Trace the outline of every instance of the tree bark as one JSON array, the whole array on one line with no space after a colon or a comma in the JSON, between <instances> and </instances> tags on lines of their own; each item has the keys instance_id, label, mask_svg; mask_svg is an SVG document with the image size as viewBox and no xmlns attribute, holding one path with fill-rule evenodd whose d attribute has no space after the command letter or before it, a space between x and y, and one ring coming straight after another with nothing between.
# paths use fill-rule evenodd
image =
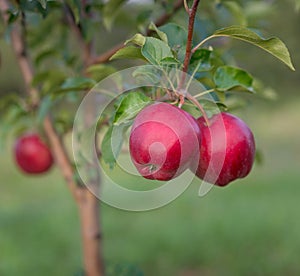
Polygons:
<instances>
[{"instance_id":1,"label":"tree bark","mask_svg":"<svg viewBox=\"0 0 300 276\"><path fill-rule=\"evenodd\" d=\"M80 218L82 240L83 254L83 258L85 271L85 275L90 276L100 276L104 275L104 266L100 244L101 243L102 235L100 228L100 218L99 201L87 188L83 188L80 199L78 203L79 214Z\"/></svg>"}]
</instances>

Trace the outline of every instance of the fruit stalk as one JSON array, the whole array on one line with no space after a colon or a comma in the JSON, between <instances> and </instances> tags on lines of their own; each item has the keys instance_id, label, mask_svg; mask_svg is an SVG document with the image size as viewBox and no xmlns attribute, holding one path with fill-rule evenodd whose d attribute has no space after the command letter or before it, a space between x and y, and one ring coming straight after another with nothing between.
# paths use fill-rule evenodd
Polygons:
<instances>
[{"instance_id":1,"label":"fruit stalk","mask_svg":"<svg viewBox=\"0 0 300 276\"><path fill-rule=\"evenodd\" d=\"M186 75L190 61L192 53L192 43L194 28L194 23L196 14L200 0L194 0L193 4L191 9L189 9L186 2L185 3L185 7L188 13L189 17L188 30L188 34L186 48L185 57L182 70L184 73L182 74L180 82L177 89L180 91L182 88L186 78ZM205 111L202 106L191 94L187 93L186 92L186 97L199 108L207 124L209 125L209 121ZM180 100L180 106L182 105L184 101L184 97L182 96Z\"/></svg>"}]
</instances>

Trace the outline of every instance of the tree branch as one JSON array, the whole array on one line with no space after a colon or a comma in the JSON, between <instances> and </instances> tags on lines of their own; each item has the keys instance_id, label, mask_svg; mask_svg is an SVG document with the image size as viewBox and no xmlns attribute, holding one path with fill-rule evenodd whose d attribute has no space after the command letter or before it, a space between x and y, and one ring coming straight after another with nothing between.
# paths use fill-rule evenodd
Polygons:
<instances>
[{"instance_id":1,"label":"tree branch","mask_svg":"<svg viewBox=\"0 0 300 276\"><path fill-rule=\"evenodd\" d=\"M188 31L188 35L186 48L186 52L182 71L186 73L187 72L191 56L192 44L193 35L194 29L194 25L195 17L200 0L194 0L192 7L189 11L189 16Z\"/></svg>"},{"instance_id":2,"label":"tree branch","mask_svg":"<svg viewBox=\"0 0 300 276\"><path fill-rule=\"evenodd\" d=\"M91 60L91 64L97 64L106 62L119 50L125 46L124 43L121 43L114 46L110 49L97 57ZM162 15L154 22L157 27L164 25L165 23L169 21L169 20L176 12L182 8L184 1L182 0L178 0L174 5L172 11L168 13L166 13ZM150 30L147 30L146 34L147 36L151 34L154 31Z\"/></svg>"},{"instance_id":3,"label":"tree branch","mask_svg":"<svg viewBox=\"0 0 300 276\"><path fill-rule=\"evenodd\" d=\"M69 26L70 26L72 30L75 35L80 47L82 50L82 60L85 62L84 67L85 67L89 64L92 57L91 48L91 43L87 43L84 39L83 32L81 25L76 24L75 17L69 5L63 1L63 7L65 12L65 16Z\"/></svg>"},{"instance_id":4,"label":"tree branch","mask_svg":"<svg viewBox=\"0 0 300 276\"><path fill-rule=\"evenodd\" d=\"M31 74L32 70L32 68L31 64L27 62L27 57L26 49L25 45L21 36L21 30L20 26L18 26L18 30L16 30L16 25L14 29L11 33L10 39L16 56L19 63L20 69L21 69L25 84L27 93L29 94L31 102L31 104L35 106L38 103L39 99L38 91L36 89L32 89L30 86L32 78ZM0 0L0 8L2 16L4 20L4 22L8 22L9 17L8 13L9 7L9 3L4 0Z\"/></svg>"},{"instance_id":5,"label":"tree branch","mask_svg":"<svg viewBox=\"0 0 300 276\"><path fill-rule=\"evenodd\" d=\"M96 195L98 194L101 181L101 177L99 171L95 168L92 167L87 164L86 169L95 171L95 175L86 184L94 189L92 193L86 186L80 190L80 198L78 201L78 207L80 220L83 252L83 258L85 273L88 276L100 276L104 275L105 267L101 250L102 248L102 238L100 216L100 202ZM82 53L83 69L83 74L88 67L94 54L93 51L93 39L91 42L87 42L84 38L84 34L80 24L76 24L74 16L69 6L65 4L66 15L68 23L76 36ZM93 105L88 107L85 114L85 120L88 125L90 125L96 112ZM86 14L85 9L86 1L82 0L82 13L85 18L89 17L89 18L93 17L93 13ZM95 157L94 163L98 162L97 157ZM95 138L95 144L97 140L97 132Z\"/></svg>"},{"instance_id":6,"label":"tree branch","mask_svg":"<svg viewBox=\"0 0 300 276\"><path fill-rule=\"evenodd\" d=\"M45 118L44 125L44 129L51 146L52 150L55 160L63 175L73 196L75 200L78 200L78 188L76 183L73 179L73 169L65 148L59 136L55 130L52 123L51 119L49 115ZM22 75L24 79L26 90L30 99L32 104L37 108L40 102L38 90L32 87L31 85L34 74L33 69L26 50L26 44L23 37L20 32L20 30L16 24L11 31L11 41L13 49L16 55L17 59ZM5 0L0 0L0 10L6 23L8 22L8 16L7 12L9 8L9 3Z\"/></svg>"}]
</instances>

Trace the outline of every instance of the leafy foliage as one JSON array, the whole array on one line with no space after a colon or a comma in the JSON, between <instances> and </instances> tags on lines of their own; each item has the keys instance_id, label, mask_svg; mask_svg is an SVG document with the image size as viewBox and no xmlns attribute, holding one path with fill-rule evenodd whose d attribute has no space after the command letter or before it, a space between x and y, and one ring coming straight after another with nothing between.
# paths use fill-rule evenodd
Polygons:
<instances>
[{"instance_id":1,"label":"leafy foliage","mask_svg":"<svg viewBox=\"0 0 300 276\"><path fill-rule=\"evenodd\" d=\"M163 69L166 73L171 68L182 69L187 44L187 31L179 17L172 22L157 27L154 22L163 12L167 14L172 12L174 5L173 1L157 1L153 4L145 5L137 5L124 0L92 1L83 2L78 0L54 1L42 0L12 2L8 12L10 25L19 24L21 19L26 23L26 40L29 52L33 59L36 72L31 85L41 92L41 101L37 110L29 111L29 103L22 101L19 105L8 100L6 109L8 125L13 120L20 123L19 129L30 128L27 123L34 117L35 124L39 125L48 113L56 108L54 116L56 126L62 134L70 129L76 105L86 92L98 82L120 69L131 65L134 59L144 63L158 66L160 70L139 68L134 71L133 76L138 82L139 78L158 85L161 81ZM245 28L250 23L255 26L260 25L253 20L253 13L265 18L270 5L264 1L258 5L258 1L253 4L243 1L218 0L203 3L204 7L202 11L206 18L215 16L214 20L207 21L196 18L196 29L193 47L200 43L200 47L193 51L190 61L188 72L204 86L212 95L211 101L201 97L197 100L209 114L213 114L217 108L224 110L244 106L244 100L239 98L239 94L227 92L256 92L254 95L268 99L275 99L275 94L272 89L264 86L260 81L245 70L237 67L234 57L228 50L232 46L228 40L217 40L206 48L204 43L213 38L224 37L241 40L256 46L271 54L294 70L288 50L284 43L276 37L265 39L260 35L261 31ZM152 100L142 91L126 93L116 101L102 145L102 156L104 161L113 166L122 146L123 136L137 113ZM128 24L125 29L130 33L142 31L126 41L124 45L110 57L110 63L100 64L86 63L84 51L81 44L91 42L106 45L104 37L108 35L119 36L117 16L124 18ZM187 100L183 107L195 116L200 111ZM153 99L166 96L162 89L158 94L151 94ZM218 25L225 26L229 24L240 24L214 31ZM118 137L112 146L110 141L112 136ZM67 103L75 108L64 108ZM77 44L78 36L84 40ZM6 31L11 32L10 26ZM133 11L136 16L132 18Z\"/></svg>"},{"instance_id":2,"label":"leafy foliage","mask_svg":"<svg viewBox=\"0 0 300 276\"><path fill-rule=\"evenodd\" d=\"M54 106L52 101L58 106L67 100L78 100L85 92L93 87L96 83L118 70L114 64L94 64L87 67L85 76L82 71L82 59L73 43L66 26L53 23L64 18L68 12L72 19L87 41L96 34L93 25L103 24L107 29L112 30L117 14L122 14L122 9L126 10L127 6L125 0L111 0L104 4L91 1L84 9L80 0L69 0L64 3L43 0L37 1L21 1L21 6L15 5L10 7L10 24L15 24L22 11L25 15L28 27L28 44L34 51L33 55L37 72L31 84L40 90L43 96L37 114L37 121L41 122ZM228 12L240 26L233 26L220 29L199 41L194 41L194 47L198 42L202 46L192 53L188 72L201 82L209 90L213 89L212 95L215 99L214 107L222 104L224 109L228 102L232 102L232 98L227 96L228 91L241 91L256 92L259 97L274 98L274 93L271 89L267 89L255 78L245 70L228 65L228 59L222 55L222 50L216 46L203 47L205 42L213 38L226 37L242 40L252 44L268 52L286 64L292 69L294 69L288 50L281 40L274 37L267 39L263 38L256 32L245 27L248 21L249 15L244 9L244 4L238 1L217 1L217 5L209 4L209 9L215 9L216 14L223 14ZM165 68L172 68L181 69L184 58L187 39L187 30L180 24L170 23L157 27L154 22L149 21L153 13L150 8L140 9L137 20L149 28L148 36L138 33L124 43L127 44L111 56L110 61L122 59L138 59L146 63ZM114 116L110 126L121 128L117 131L121 137L126 125L130 123L139 110L149 103L149 99L141 92L128 94L116 105ZM161 76L157 71L137 69L134 74L135 78L146 78L152 83L159 83ZM60 123L68 117L67 127L72 124L72 108L68 116L62 115L69 112L62 110L58 112L56 118ZM110 154L105 154L105 149L110 147L103 147L103 157L109 164L114 161ZM209 113L213 106L200 98L200 100ZM100 21L95 17L88 18L87 14L99 13L102 17ZM112 132L110 128L106 133L106 138L109 139ZM206 27L205 23L201 27L201 32L206 33ZM163 11L171 5L161 6ZM38 17L34 14L39 14L43 17ZM193 109L188 108L192 114ZM220 16L218 20L224 20Z\"/></svg>"}]
</instances>

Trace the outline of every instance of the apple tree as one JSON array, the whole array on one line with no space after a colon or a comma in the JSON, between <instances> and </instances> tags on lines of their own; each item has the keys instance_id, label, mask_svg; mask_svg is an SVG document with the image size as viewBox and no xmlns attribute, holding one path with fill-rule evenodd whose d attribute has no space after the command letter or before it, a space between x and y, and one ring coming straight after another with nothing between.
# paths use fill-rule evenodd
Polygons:
<instances>
[{"instance_id":1,"label":"apple tree","mask_svg":"<svg viewBox=\"0 0 300 276\"><path fill-rule=\"evenodd\" d=\"M115 149L111 148L112 127L121 126L131 130L129 146L132 161L141 175L149 179L170 180L196 164L192 170L199 178L223 187L237 178L245 177L250 171L255 157L255 144L253 135L247 124L229 113L244 105L238 94L248 93L261 97L269 97L271 91L259 79L242 68L229 50L232 46L231 41L238 40L248 43L263 50L294 70L288 50L284 43L276 37L264 37L259 23L252 14L243 12L244 1L205 1L199 6L200 0L149 1L95 0L0 0L1 19L3 23L2 35L11 46L24 79L24 93L7 93L1 97L1 109L5 110L1 140L5 140L9 133L16 137L14 152L17 164L26 174L39 174L49 170L53 162L57 165L78 207L82 236L84 273L90 276L104 275L105 267L101 250L102 240L99 200L88 187L92 187L98 192L101 185L101 175L90 168L89 184L83 183L77 172L68 143L78 105L97 83L119 70L136 65L152 65L161 72L139 70L138 74L154 79L171 70L180 71L170 82L171 89L155 89L146 87L137 91L130 91L114 99L97 126L97 133L103 139L97 146L98 159L113 168L116 162ZM222 146L223 163L218 160L219 153L210 149L214 136L222 137L230 144ZM210 179L211 175L206 176L209 162L221 164L219 175ZM188 88L190 78L200 83L204 90L190 93ZM156 116L163 118L163 125L148 123ZM154 148L151 154L150 145L156 142L163 144L164 148ZM179 132L179 138L174 136L171 125ZM265 9L271 8L268 1L262 1ZM85 118L88 123L92 110L88 110ZM117 141L120 153L123 140ZM223 121L222 132L218 124L219 119ZM249 21L255 28L247 28ZM198 151L193 148L197 143Z\"/></svg>"}]
</instances>

